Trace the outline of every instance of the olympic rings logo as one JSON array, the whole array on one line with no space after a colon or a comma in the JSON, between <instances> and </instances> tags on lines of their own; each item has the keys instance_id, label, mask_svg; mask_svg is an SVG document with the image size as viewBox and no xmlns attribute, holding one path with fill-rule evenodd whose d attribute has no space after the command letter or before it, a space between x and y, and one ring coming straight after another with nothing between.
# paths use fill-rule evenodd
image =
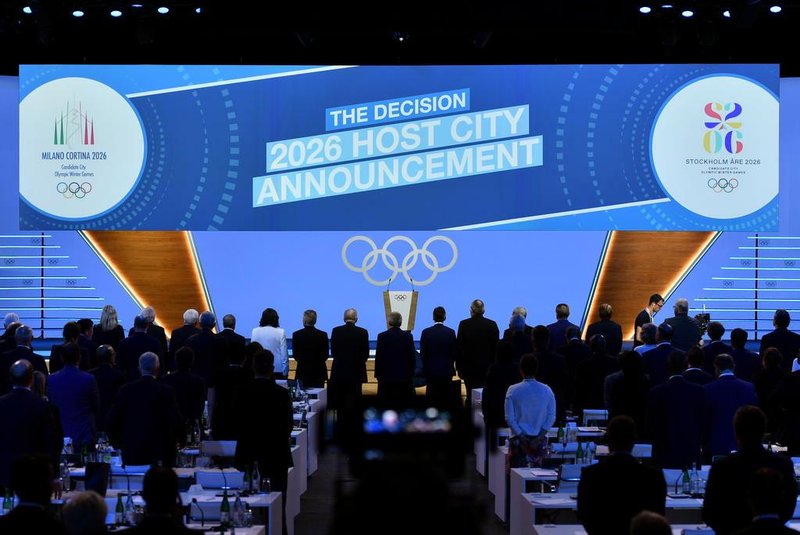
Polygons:
<instances>
[{"instance_id":1,"label":"olympic rings logo","mask_svg":"<svg viewBox=\"0 0 800 535\"><path fill-rule=\"evenodd\" d=\"M397 301L404 301L407 297L407 295L405 294L396 294L392 297Z\"/></svg>"},{"instance_id":2,"label":"olympic rings logo","mask_svg":"<svg viewBox=\"0 0 800 535\"><path fill-rule=\"evenodd\" d=\"M723 178L717 179L712 179L708 179L707 186L717 193L723 192L730 193L739 186L739 182L736 178L730 179Z\"/></svg>"},{"instance_id":3,"label":"olympic rings logo","mask_svg":"<svg viewBox=\"0 0 800 535\"><path fill-rule=\"evenodd\" d=\"M81 199L83 198L92 191L92 184L88 182L79 183L75 182L65 183L67 182L59 182L56 186L57 192L63 195L67 199L73 198Z\"/></svg>"},{"instance_id":4,"label":"olympic rings logo","mask_svg":"<svg viewBox=\"0 0 800 535\"><path fill-rule=\"evenodd\" d=\"M366 236L358 235L350 238L344 243L341 253L343 262L348 269L361 273L368 282L376 286L386 286L400 274L409 282L417 286L424 286L430 284L439 273L450 270L456 263L458 256L458 251L454 242L446 236L434 236L425 241L422 247L418 248L416 244L411 238L401 235L390 237L379 249L373 240ZM348 251L351 245L356 242L364 242L372 248L364 257L359 266L351 263L348 259ZM433 243L442 241L451 247L452 258L448 264L441 266L437 257L428 249ZM377 265L379 258L387 269L391 271L391 275L385 280L376 280L370 276L369 272ZM419 280L413 280L410 275L410 270L414 268L419 260L432 273L427 279ZM403 242L412 249L403 257L402 262L389 249L395 242Z\"/></svg>"}]
</instances>

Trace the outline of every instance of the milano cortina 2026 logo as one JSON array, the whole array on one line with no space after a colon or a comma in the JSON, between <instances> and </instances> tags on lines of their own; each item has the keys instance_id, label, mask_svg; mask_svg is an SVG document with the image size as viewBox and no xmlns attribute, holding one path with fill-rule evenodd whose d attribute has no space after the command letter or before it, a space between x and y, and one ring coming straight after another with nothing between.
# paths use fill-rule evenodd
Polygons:
<instances>
[{"instance_id":1,"label":"milano cortina 2026 logo","mask_svg":"<svg viewBox=\"0 0 800 535\"><path fill-rule=\"evenodd\" d=\"M46 82L25 95L20 104L20 195L27 204L44 215L64 220L87 220L104 214L123 203L138 182L145 156L143 130L138 115L128 99L103 83L89 78L67 77Z\"/></svg>"},{"instance_id":2,"label":"milano cortina 2026 logo","mask_svg":"<svg viewBox=\"0 0 800 535\"><path fill-rule=\"evenodd\" d=\"M742 106L738 103L710 103L705 104L704 111L706 116L705 125L707 129L703 137L703 146L705 151L710 154L726 153L733 154L740 154L744 149L741 115L742 115ZM718 193L723 192L730 193L739 186L738 178L710 178L707 182L708 187Z\"/></svg>"}]
</instances>

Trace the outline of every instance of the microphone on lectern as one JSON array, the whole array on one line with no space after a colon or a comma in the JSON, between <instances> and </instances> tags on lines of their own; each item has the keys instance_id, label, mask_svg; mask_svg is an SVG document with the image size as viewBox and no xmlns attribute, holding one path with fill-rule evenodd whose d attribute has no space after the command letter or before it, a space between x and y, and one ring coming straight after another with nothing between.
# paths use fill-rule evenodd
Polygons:
<instances>
[{"instance_id":1,"label":"microphone on lectern","mask_svg":"<svg viewBox=\"0 0 800 535\"><path fill-rule=\"evenodd\" d=\"M390 285L392 280L391 276L388 280L386 290L388 293Z\"/></svg>"},{"instance_id":2,"label":"microphone on lectern","mask_svg":"<svg viewBox=\"0 0 800 535\"><path fill-rule=\"evenodd\" d=\"M413 278L409 276L409 280L411 284L412 290L412 292L415 291L414 287Z\"/></svg>"},{"instance_id":3,"label":"microphone on lectern","mask_svg":"<svg viewBox=\"0 0 800 535\"><path fill-rule=\"evenodd\" d=\"M199 512L200 512L201 526L202 527L204 527L204 512L202 508L200 506L196 497L193 497L191 501L190 507L191 509L191 504L194 504Z\"/></svg>"}]
</instances>

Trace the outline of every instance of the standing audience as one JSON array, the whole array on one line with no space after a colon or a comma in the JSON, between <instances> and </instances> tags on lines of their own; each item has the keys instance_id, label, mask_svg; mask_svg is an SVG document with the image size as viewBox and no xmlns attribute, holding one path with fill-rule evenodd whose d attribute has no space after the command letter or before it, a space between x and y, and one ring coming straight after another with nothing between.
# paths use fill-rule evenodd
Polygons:
<instances>
[{"instance_id":1,"label":"standing audience","mask_svg":"<svg viewBox=\"0 0 800 535\"><path fill-rule=\"evenodd\" d=\"M251 335L251 341L259 342L264 349L271 351L274 356L275 364L274 379L283 379L288 378L288 352L287 341L284 329L279 326L279 316L277 311L272 308L266 308L262 313L259 323L259 327L253 329Z\"/></svg>"},{"instance_id":2,"label":"standing audience","mask_svg":"<svg viewBox=\"0 0 800 535\"><path fill-rule=\"evenodd\" d=\"M495 353L495 348L499 338L499 329L495 321L485 317L485 306L483 301L475 298L470 305L470 317L460 322L457 331L458 350L456 360L456 369L459 376L463 381L466 389L466 408L471 410L472 402L472 390L476 388L482 388L485 384L486 373Z\"/></svg>"},{"instance_id":3,"label":"standing audience","mask_svg":"<svg viewBox=\"0 0 800 535\"><path fill-rule=\"evenodd\" d=\"M295 378L304 388L323 388L328 378L327 360L329 355L329 342L327 333L316 328L317 316L316 311L310 309L304 311L302 320L303 328L294 332L292 336L292 356L297 363L296 367Z\"/></svg>"}]
</instances>

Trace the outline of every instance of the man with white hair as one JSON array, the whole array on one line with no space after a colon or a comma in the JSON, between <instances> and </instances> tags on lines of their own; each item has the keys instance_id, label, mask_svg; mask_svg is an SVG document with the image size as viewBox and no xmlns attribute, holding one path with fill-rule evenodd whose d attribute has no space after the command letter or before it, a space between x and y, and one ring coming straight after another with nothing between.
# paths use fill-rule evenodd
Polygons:
<instances>
[{"instance_id":1,"label":"man with white hair","mask_svg":"<svg viewBox=\"0 0 800 535\"><path fill-rule=\"evenodd\" d=\"M175 390L162 381L157 381L160 365L158 355L152 352L146 352L139 357L139 368L141 377L123 386L109 412L107 419L107 431L113 445L122 450L122 460L124 465L152 465L161 463L164 467L175 466L176 446L183 432L183 425L177 404Z\"/></svg>"},{"instance_id":2,"label":"man with white hair","mask_svg":"<svg viewBox=\"0 0 800 535\"><path fill-rule=\"evenodd\" d=\"M180 327L173 330L170 337L169 344L169 351L164 364L167 372L175 371L175 355L180 348L184 346L187 340L192 336L200 332L200 330L197 326L199 315L198 311L194 309L187 309L183 315L183 320L184 324Z\"/></svg>"},{"instance_id":3,"label":"man with white hair","mask_svg":"<svg viewBox=\"0 0 800 535\"><path fill-rule=\"evenodd\" d=\"M5 315L4 322L4 327L5 331L0 336L0 352L13 348L15 344L14 337L14 329L10 329L11 326L16 323L20 323L19 317L16 313L10 312Z\"/></svg>"},{"instance_id":4,"label":"man with white hair","mask_svg":"<svg viewBox=\"0 0 800 535\"><path fill-rule=\"evenodd\" d=\"M673 335L671 341L672 346L683 351L687 351L692 347L697 346L700 341L702 334L698 321L688 315L689 309L689 304L687 298L678 298L673 306L674 313L674 317L666 319L665 322L673 328Z\"/></svg>"},{"instance_id":5,"label":"man with white hair","mask_svg":"<svg viewBox=\"0 0 800 535\"><path fill-rule=\"evenodd\" d=\"M524 335L528 338L530 338L532 334L532 327L525 322L527 315L527 311L526 307L522 306L516 306L512 311L510 323L513 321L514 317L518 316L522 318L522 323L524 324L523 331ZM511 326L509 323L509 327L504 330L502 338L503 340L507 340L511 339L513 333L512 332Z\"/></svg>"},{"instance_id":6,"label":"man with white hair","mask_svg":"<svg viewBox=\"0 0 800 535\"><path fill-rule=\"evenodd\" d=\"M147 326L146 333L157 340L162 348L158 355L168 355L168 344L165 329L159 325L155 323L156 314L154 308L151 306L147 306L140 311L139 315L147 320ZM129 330L129 335L133 333L134 329L133 328Z\"/></svg>"}]
</instances>

